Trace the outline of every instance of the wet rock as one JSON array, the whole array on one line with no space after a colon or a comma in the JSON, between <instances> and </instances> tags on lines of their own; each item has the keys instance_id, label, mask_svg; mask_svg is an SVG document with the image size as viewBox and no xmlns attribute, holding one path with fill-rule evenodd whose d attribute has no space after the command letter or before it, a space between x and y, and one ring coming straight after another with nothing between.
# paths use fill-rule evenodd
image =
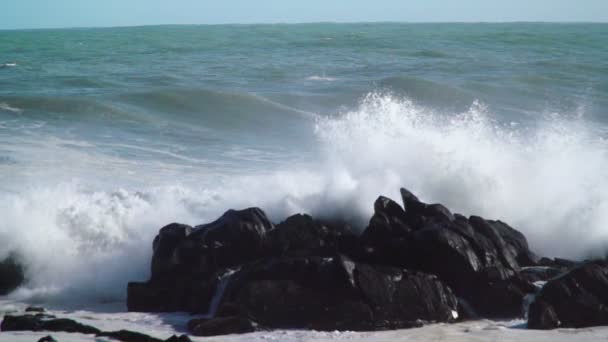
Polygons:
<instances>
[{"instance_id":1,"label":"wet rock","mask_svg":"<svg viewBox=\"0 0 608 342\"><path fill-rule=\"evenodd\" d=\"M274 228L274 226L268 219L263 211L258 208L249 208L244 210L230 210L223 214L220 218L213 222L196 227L190 238L200 244L210 246L214 246L214 266L221 268L228 267L251 261L259 257L262 253L263 242L266 232Z\"/></svg>"},{"instance_id":2,"label":"wet rock","mask_svg":"<svg viewBox=\"0 0 608 342\"><path fill-rule=\"evenodd\" d=\"M255 331L256 327L252 321L246 318L238 316L233 316L231 317L223 317L206 320L198 320L194 323L189 324L190 330L191 333L196 336L212 336L230 334L241 334Z\"/></svg>"},{"instance_id":3,"label":"wet rock","mask_svg":"<svg viewBox=\"0 0 608 342\"><path fill-rule=\"evenodd\" d=\"M534 301L530 306L528 322L528 327L534 329L552 329L558 327L578 328L602 325L608 325L608 261L595 261L583 264L562 275L547 282L537 295Z\"/></svg>"},{"instance_id":4,"label":"wet rock","mask_svg":"<svg viewBox=\"0 0 608 342\"><path fill-rule=\"evenodd\" d=\"M57 340L50 335L46 335L48 336L43 337L38 340L38 342L57 342Z\"/></svg>"},{"instance_id":5,"label":"wet rock","mask_svg":"<svg viewBox=\"0 0 608 342\"><path fill-rule=\"evenodd\" d=\"M99 329L86 325L82 324L70 319L60 318L55 318L51 316L38 314L39 315L29 315L17 316L5 315L0 327L1 331L42 331L65 332L71 333L94 334L100 333Z\"/></svg>"},{"instance_id":6,"label":"wet rock","mask_svg":"<svg viewBox=\"0 0 608 342\"><path fill-rule=\"evenodd\" d=\"M350 226L344 223L331 223L313 219L310 215L297 214L289 217L267 233L265 244L264 256L269 257L292 256L328 256L340 253L351 255L357 255L360 253L358 241L358 236L351 230Z\"/></svg>"},{"instance_id":7,"label":"wet rock","mask_svg":"<svg viewBox=\"0 0 608 342\"><path fill-rule=\"evenodd\" d=\"M412 229L407 223L408 219L405 212L399 204L388 198L381 196L376 201L374 204L374 214L371 219L368 227L363 234L362 239L370 244L376 244L393 239L404 238L410 233Z\"/></svg>"},{"instance_id":8,"label":"wet rock","mask_svg":"<svg viewBox=\"0 0 608 342\"><path fill-rule=\"evenodd\" d=\"M42 313L46 311L43 307L30 306L25 309L25 312L29 312Z\"/></svg>"},{"instance_id":9,"label":"wet rock","mask_svg":"<svg viewBox=\"0 0 608 342\"><path fill-rule=\"evenodd\" d=\"M529 250L525 237L519 232L500 221L491 221L475 216L468 218L458 214L453 214L442 205L423 203L409 191L401 189L406 215L395 209L390 211L396 217L382 221L391 226L383 231L405 231L397 227L404 221L410 229L409 233L397 235L386 235L379 239L368 239L364 242L371 246L373 251L370 255L370 261L380 264L396 266L437 275L450 286L457 296L467 300L478 314L485 317L522 317L522 301L527 294L535 291L535 287L526 279L518 275L520 268L519 260L526 264L534 263L535 257ZM363 234L363 238L378 234L372 233L378 225L372 219L369 226ZM502 306L490 304L489 298L501 303ZM382 197L377 200L381 202L387 202ZM377 207L375 217L379 211Z\"/></svg>"},{"instance_id":10,"label":"wet rock","mask_svg":"<svg viewBox=\"0 0 608 342\"><path fill-rule=\"evenodd\" d=\"M271 328L304 328L320 330L367 330L393 328L405 328L419 325L418 320L445 322L454 321L456 313L456 299L450 290L434 276L391 267L375 266L354 262L344 256L327 258L307 257L268 260L246 265L234 275L234 280L227 290L226 301L239 307L239 311L261 325Z\"/></svg>"},{"instance_id":11,"label":"wet rock","mask_svg":"<svg viewBox=\"0 0 608 342\"><path fill-rule=\"evenodd\" d=\"M119 330L121 331L106 332L102 332L95 335L98 337L109 337L115 340L126 342L164 342L161 340L141 333L125 330Z\"/></svg>"},{"instance_id":12,"label":"wet rock","mask_svg":"<svg viewBox=\"0 0 608 342\"><path fill-rule=\"evenodd\" d=\"M177 336L178 335L174 335L169 338L170 339L165 340L165 342L192 342L189 336L185 335Z\"/></svg>"},{"instance_id":13,"label":"wet rock","mask_svg":"<svg viewBox=\"0 0 608 342\"><path fill-rule=\"evenodd\" d=\"M192 227L183 224L173 223L160 229L158 234L153 241L153 255L151 265L151 276L153 280L164 277L173 276L176 271L176 269L179 265L179 261L175 254L175 251L178 245L184 241L192 232Z\"/></svg>"}]
</instances>

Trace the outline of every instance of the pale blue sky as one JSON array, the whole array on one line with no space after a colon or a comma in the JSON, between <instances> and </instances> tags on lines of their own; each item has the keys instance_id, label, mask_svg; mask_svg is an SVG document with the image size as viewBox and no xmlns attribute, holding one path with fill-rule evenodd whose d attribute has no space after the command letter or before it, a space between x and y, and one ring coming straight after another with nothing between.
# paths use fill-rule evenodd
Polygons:
<instances>
[{"instance_id":1,"label":"pale blue sky","mask_svg":"<svg viewBox=\"0 0 608 342\"><path fill-rule=\"evenodd\" d=\"M5 0L0 9L0 29L58 27L130 26L135 25L178 24L259 23L335 21L339 22L378 21L431 22L444 21L486 22L507 21L540 21L581 22L585 21L608 22L608 0L332 0L118 0Z\"/></svg>"}]
</instances>

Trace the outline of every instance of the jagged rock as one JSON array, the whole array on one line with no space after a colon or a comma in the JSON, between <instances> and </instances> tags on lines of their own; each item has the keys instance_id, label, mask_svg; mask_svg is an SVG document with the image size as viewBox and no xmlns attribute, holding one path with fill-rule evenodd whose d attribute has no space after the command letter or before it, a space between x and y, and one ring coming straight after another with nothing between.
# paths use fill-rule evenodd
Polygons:
<instances>
[{"instance_id":1,"label":"jagged rock","mask_svg":"<svg viewBox=\"0 0 608 342\"><path fill-rule=\"evenodd\" d=\"M263 211L256 207L243 210L229 210L214 222L192 228L188 226L174 223L162 228L153 243L152 274L150 281L145 283L131 282L127 288L127 306L129 311L159 312L178 311L203 312L207 309L207 304L210 300L217 281L214 277L218 270L253 260L262 256L263 243L266 232L274 228L273 224L267 219Z\"/></svg>"},{"instance_id":2,"label":"jagged rock","mask_svg":"<svg viewBox=\"0 0 608 342\"><path fill-rule=\"evenodd\" d=\"M535 271L546 259L539 260L530 250L525 236L503 222L489 220L476 216L466 217L453 213L441 204L425 204L406 189L401 189L403 207L386 197L380 197L374 204L374 214L362 235L355 234L347 224L323 221L304 214L297 214L274 226L260 209L229 210L216 221L193 228L185 225L173 224L162 228L153 244L152 277L147 283L129 283L127 305L130 311L184 311L207 314L205 319L193 320L189 328L201 335L215 334L219 331L249 331L249 323L271 328L307 328L321 330L370 330L419 326L422 321L452 322L456 319L458 307L466 311L466 317L512 318L523 315L523 298L537 291L534 282L548 279L556 274L554 268L563 270L565 266L547 268L543 272ZM459 306L455 296L462 299Z\"/></svg>"},{"instance_id":3,"label":"jagged rock","mask_svg":"<svg viewBox=\"0 0 608 342\"><path fill-rule=\"evenodd\" d=\"M25 309L25 312L29 312L42 313L46 311L43 307L30 306Z\"/></svg>"},{"instance_id":4,"label":"jagged rock","mask_svg":"<svg viewBox=\"0 0 608 342\"><path fill-rule=\"evenodd\" d=\"M0 262L0 295L5 295L11 292L21 285L25 280L24 268L19 261L19 259L15 253L11 253L6 259Z\"/></svg>"},{"instance_id":5,"label":"jagged rock","mask_svg":"<svg viewBox=\"0 0 608 342\"><path fill-rule=\"evenodd\" d=\"M546 283L530 306L528 322L528 327L535 329L549 329L560 327L578 328L602 325L608 325L608 261L593 261L576 267L570 271Z\"/></svg>"},{"instance_id":6,"label":"jagged rock","mask_svg":"<svg viewBox=\"0 0 608 342\"><path fill-rule=\"evenodd\" d=\"M268 231L265 241L265 249L264 254L268 257L291 256L329 256L338 253L342 253L355 256L360 254L358 241L358 237L346 223L330 223L317 220L308 215L297 214L287 218L286 220L277 225L275 229Z\"/></svg>"},{"instance_id":7,"label":"jagged rock","mask_svg":"<svg viewBox=\"0 0 608 342\"><path fill-rule=\"evenodd\" d=\"M96 335L98 337L109 337L116 340L126 342L164 342L161 340L141 333L125 330L119 330L121 331L105 332L101 332Z\"/></svg>"},{"instance_id":8,"label":"jagged rock","mask_svg":"<svg viewBox=\"0 0 608 342\"><path fill-rule=\"evenodd\" d=\"M151 278L154 280L162 277L171 276L175 273L175 267L178 266L178 259L174 254L177 246L185 240L189 236L192 231L192 227L183 224L173 223L160 229L158 234L153 241L153 255L151 265Z\"/></svg>"},{"instance_id":9,"label":"jagged rock","mask_svg":"<svg viewBox=\"0 0 608 342\"><path fill-rule=\"evenodd\" d=\"M489 221L477 216L467 218L458 214L453 214L444 206L437 204L427 204L419 201L417 197L405 189L401 189L405 209L404 214L396 209L391 211L395 217L383 220L386 224L395 226L384 229L404 232L399 228L404 220L411 231L407 234L389 235L380 239L366 239L364 243L370 245L373 251L370 256L370 260L375 263L390 265L436 274L452 288L457 296L466 299L479 315L487 317L514 317L522 315L522 301L526 294L535 292L535 287L518 273L520 269L519 260L527 264L532 263L535 256L529 251L527 241L522 234L500 221ZM364 239L377 229L377 224L373 218L363 235ZM374 217L385 215L376 204ZM490 299L503 305L493 305ZM377 202L386 203L382 197Z\"/></svg>"},{"instance_id":10,"label":"jagged rock","mask_svg":"<svg viewBox=\"0 0 608 342\"><path fill-rule=\"evenodd\" d=\"M99 329L86 325L82 324L70 319L60 318L55 318L51 316L38 314L39 315L28 315L18 316L5 315L0 327L1 331L44 331L63 332L89 334L96 334L101 333Z\"/></svg>"},{"instance_id":11,"label":"jagged rock","mask_svg":"<svg viewBox=\"0 0 608 342\"><path fill-rule=\"evenodd\" d=\"M241 334L255 331L256 327L252 321L246 318L239 316L234 316L230 317L223 317L206 320L198 320L192 323L189 323L190 331L194 336L212 336L230 334Z\"/></svg>"},{"instance_id":12,"label":"jagged rock","mask_svg":"<svg viewBox=\"0 0 608 342\"><path fill-rule=\"evenodd\" d=\"M244 210L230 210L225 213L218 219L211 223L197 226L191 235L189 240L193 240L202 245L213 246L213 264L219 268L229 267L241 264L252 260L259 257L262 253L263 242L266 232L274 228L274 226L268 219L263 211L258 208L249 208Z\"/></svg>"},{"instance_id":13,"label":"jagged rock","mask_svg":"<svg viewBox=\"0 0 608 342\"><path fill-rule=\"evenodd\" d=\"M374 204L374 214L370 221L368 228L363 233L362 239L372 244L376 244L393 239L404 238L411 232L412 228L407 224L408 220L406 213L399 204L388 198L381 196L376 201Z\"/></svg>"},{"instance_id":14,"label":"jagged rock","mask_svg":"<svg viewBox=\"0 0 608 342\"><path fill-rule=\"evenodd\" d=\"M244 315L266 327L275 328L306 328L320 330L367 330L419 326L418 320L446 322L455 320L457 302L451 291L434 276L391 267L375 266L354 262L345 257L324 258L320 257L279 258L246 265L236 273L226 291L225 300L232 305L237 305Z\"/></svg>"}]
</instances>

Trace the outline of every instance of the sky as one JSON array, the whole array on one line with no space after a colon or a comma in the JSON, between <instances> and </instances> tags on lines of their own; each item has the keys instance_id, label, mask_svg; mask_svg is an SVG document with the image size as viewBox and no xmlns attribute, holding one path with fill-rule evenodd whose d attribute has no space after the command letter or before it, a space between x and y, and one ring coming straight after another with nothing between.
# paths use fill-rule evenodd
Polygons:
<instances>
[{"instance_id":1,"label":"sky","mask_svg":"<svg viewBox=\"0 0 608 342\"><path fill-rule=\"evenodd\" d=\"M507 21L608 22L608 0L5 0L0 9L0 29L76 27L125 26L172 24L270 23L324 22L398 21L403 22L503 22Z\"/></svg>"}]
</instances>

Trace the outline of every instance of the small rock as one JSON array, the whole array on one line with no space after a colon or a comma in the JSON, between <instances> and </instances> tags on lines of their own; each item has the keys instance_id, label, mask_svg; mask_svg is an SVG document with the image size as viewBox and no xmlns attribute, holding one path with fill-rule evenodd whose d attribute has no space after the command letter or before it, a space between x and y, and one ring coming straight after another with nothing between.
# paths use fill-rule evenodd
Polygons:
<instances>
[{"instance_id":1,"label":"small rock","mask_svg":"<svg viewBox=\"0 0 608 342\"><path fill-rule=\"evenodd\" d=\"M192 342L192 340L187 335L183 335L179 336L173 335L173 336L166 340L165 342Z\"/></svg>"},{"instance_id":2,"label":"small rock","mask_svg":"<svg viewBox=\"0 0 608 342\"><path fill-rule=\"evenodd\" d=\"M253 322L246 318L237 316L232 317L224 317L201 321L196 324L191 324L191 333L196 336L211 336L231 334L241 334L255 331L255 326Z\"/></svg>"},{"instance_id":3,"label":"small rock","mask_svg":"<svg viewBox=\"0 0 608 342\"><path fill-rule=\"evenodd\" d=\"M38 342L57 342L57 340L50 335L46 335L48 336L43 337L38 340Z\"/></svg>"},{"instance_id":4,"label":"small rock","mask_svg":"<svg viewBox=\"0 0 608 342\"><path fill-rule=\"evenodd\" d=\"M102 332L97 334L96 336L101 337L109 337L115 339L119 341L128 342L162 342L162 340L140 333L126 330L119 330L121 331L106 332Z\"/></svg>"}]
</instances>

